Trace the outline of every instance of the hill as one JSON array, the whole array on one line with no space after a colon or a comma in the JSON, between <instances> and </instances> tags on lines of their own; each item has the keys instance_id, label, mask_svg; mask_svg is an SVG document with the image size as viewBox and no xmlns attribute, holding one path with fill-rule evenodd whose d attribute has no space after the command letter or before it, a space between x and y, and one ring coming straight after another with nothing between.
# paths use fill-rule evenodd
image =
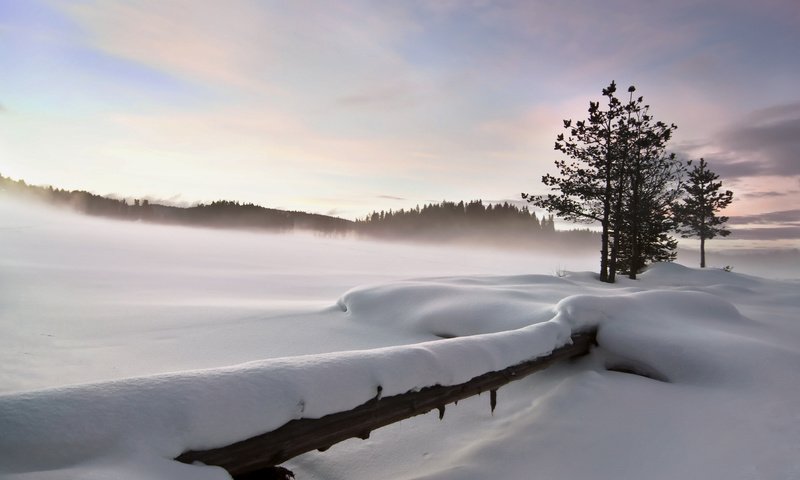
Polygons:
<instances>
[{"instance_id":1,"label":"hill","mask_svg":"<svg viewBox=\"0 0 800 480\"><path fill-rule=\"evenodd\" d=\"M477 244L516 248L554 246L571 248L593 244L595 234L588 230L559 231L555 229L553 216L539 218L526 207L519 207L510 203L486 204L481 200L433 203L407 210L374 212L356 221L326 215L269 208L251 203L223 200L186 207L160 204L144 199L127 200L103 196L81 190L67 190L46 186L35 186L0 175L0 192L73 209L84 214L125 220L200 227L262 230L279 233L301 230L330 235L352 234L372 238L433 243Z\"/></svg>"}]
</instances>

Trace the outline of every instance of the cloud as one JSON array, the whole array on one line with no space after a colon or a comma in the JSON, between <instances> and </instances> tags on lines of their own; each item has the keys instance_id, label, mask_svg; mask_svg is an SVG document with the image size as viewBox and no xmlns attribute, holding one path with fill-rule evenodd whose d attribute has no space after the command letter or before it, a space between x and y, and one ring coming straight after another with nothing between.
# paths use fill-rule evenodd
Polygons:
<instances>
[{"instance_id":1,"label":"cloud","mask_svg":"<svg viewBox=\"0 0 800 480\"><path fill-rule=\"evenodd\" d=\"M800 226L787 226L783 227L746 228L738 229L731 229L731 235L727 239L744 240L797 240L800 236Z\"/></svg>"},{"instance_id":2,"label":"cloud","mask_svg":"<svg viewBox=\"0 0 800 480\"><path fill-rule=\"evenodd\" d=\"M800 226L800 209L793 209L791 210L787 210L763 213L759 214L739 216L731 216L728 223L735 225L750 224L779 224Z\"/></svg>"},{"instance_id":3,"label":"cloud","mask_svg":"<svg viewBox=\"0 0 800 480\"><path fill-rule=\"evenodd\" d=\"M162 2L147 0L136 2L102 2L91 0L87 2L73 3L58 6L82 25L86 33L86 44L108 54L143 64L180 78L205 83L232 85L239 87L254 87L258 77L254 75L258 58L254 58L246 53L247 44L271 45L268 34L260 29L259 11L247 2L231 2L228 8L215 8L185 0ZM263 57L269 57L271 50L265 47Z\"/></svg>"},{"instance_id":4,"label":"cloud","mask_svg":"<svg viewBox=\"0 0 800 480\"><path fill-rule=\"evenodd\" d=\"M393 39L414 26L397 9L387 6L362 9L355 4L322 6L303 1L291 2L273 6L250 0L229 0L223 8L215 4L185 0L163 2L156 0L138 0L123 2L88 0L56 6L78 22L85 32L85 45L110 55L132 61L185 80L213 87L232 88L250 94L270 95L271 100L288 95L295 95L299 88L307 96L314 90L327 94L327 90L343 91L344 87L402 77L405 65L392 50Z\"/></svg>"},{"instance_id":5,"label":"cloud","mask_svg":"<svg viewBox=\"0 0 800 480\"><path fill-rule=\"evenodd\" d=\"M398 83L368 87L340 97L337 99L336 103L345 107L363 108L376 107L390 107L394 108L412 105L416 103L419 93L413 85Z\"/></svg>"},{"instance_id":6,"label":"cloud","mask_svg":"<svg viewBox=\"0 0 800 480\"><path fill-rule=\"evenodd\" d=\"M794 190L790 191L763 191L746 193L740 196L745 199L753 199L772 198L783 197L800 193L800 191Z\"/></svg>"},{"instance_id":7,"label":"cloud","mask_svg":"<svg viewBox=\"0 0 800 480\"><path fill-rule=\"evenodd\" d=\"M718 172L722 177L733 178L751 176L800 176L800 102L776 106L756 111L749 115L741 122L723 131L716 139L721 152L714 156L719 160L716 166Z\"/></svg>"},{"instance_id":8,"label":"cloud","mask_svg":"<svg viewBox=\"0 0 800 480\"><path fill-rule=\"evenodd\" d=\"M396 196L386 195L378 195L377 198L384 199L400 201L404 201L407 199L405 198Z\"/></svg>"}]
</instances>

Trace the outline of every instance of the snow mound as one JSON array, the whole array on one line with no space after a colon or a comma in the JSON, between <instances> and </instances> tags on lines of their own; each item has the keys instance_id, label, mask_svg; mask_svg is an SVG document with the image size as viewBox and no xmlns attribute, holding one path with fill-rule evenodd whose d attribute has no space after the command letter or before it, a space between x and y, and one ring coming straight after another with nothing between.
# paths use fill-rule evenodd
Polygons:
<instances>
[{"instance_id":1,"label":"snow mound","mask_svg":"<svg viewBox=\"0 0 800 480\"><path fill-rule=\"evenodd\" d=\"M514 412L447 460L447 465L435 466L410 478L436 480L497 478L529 478L534 471L537 478L562 479L586 478L607 479L673 479L677 478L774 479L800 478L797 454L800 449L800 417L796 399L800 397L800 325L797 321L798 298L792 303L775 301L797 286L792 282L775 282L723 272L705 272L667 264L650 270L640 282L655 286L649 291L603 295L568 296L556 305L557 319L573 325L598 324L598 346L587 359L558 371L546 371L524 393L535 400L517 403ZM713 293L687 290L692 284L721 280ZM739 295L743 283L754 295ZM744 317L735 301L752 313ZM784 324L781 310L793 318Z\"/></svg>"},{"instance_id":2,"label":"snow mound","mask_svg":"<svg viewBox=\"0 0 800 480\"><path fill-rule=\"evenodd\" d=\"M752 287L761 284L765 280L749 275L726 271L722 269L712 268L704 268L700 269L687 267L673 262L668 263L658 263L650 265L640 277L644 282L657 284L663 286L701 286L720 285L740 287Z\"/></svg>"},{"instance_id":3,"label":"snow mound","mask_svg":"<svg viewBox=\"0 0 800 480\"><path fill-rule=\"evenodd\" d=\"M568 280L541 275L506 277L460 277L407 281L352 289L340 298L337 304L354 321L448 338L510 330L545 321L553 316L552 307L554 300L561 297L565 287L572 284Z\"/></svg>"},{"instance_id":4,"label":"snow mound","mask_svg":"<svg viewBox=\"0 0 800 480\"><path fill-rule=\"evenodd\" d=\"M295 418L317 418L327 414L350 409L376 396L380 385L383 395L393 395L437 384L446 385L461 383L485 372L498 370L547 353L569 341L571 328L554 320L513 331L389 348L267 360L225 368L153 376L0 396L0 473L28 472L43 469L63 469L82 462L90 462L98 457L141 455L144 464L172 458L186 450L217 447L272 430Z\"/></svg>"},{"instance_id":5,"label":"snow mound","mask_svg":"<svg viewBox=\"0 0 800 480\"><path fill-rule=\"evenodd\" d=\"M608 357L607 365L640 372L649 372L649 376L673 383L700 385L708 387L733 382L748 382L763 374L763 366L775 363L800 365L796 353L789 352L775 345L766 345L752 337L759 327L757 323L741 315L731 303L714 295L701 292L667 291L657 290L633 294L603 297L586 295L569 297L558 304L556 318L572 325L599 325L597 341L601 352Z\"/></svg>"}]
</instances>

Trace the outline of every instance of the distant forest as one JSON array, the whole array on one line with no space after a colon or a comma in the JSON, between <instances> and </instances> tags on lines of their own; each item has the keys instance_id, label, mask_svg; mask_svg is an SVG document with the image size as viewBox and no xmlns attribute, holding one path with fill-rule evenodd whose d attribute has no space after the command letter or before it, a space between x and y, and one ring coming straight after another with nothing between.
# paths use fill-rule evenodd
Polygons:
<instances>
[{"instance_id":1,"label":"distant forest","mask_svg":"<svg viewBox=\"0 0 800 480\"><path fill-rule=\"evenodd\" d=\"M468 202L449 202L433 203L407 210L373 212L362 220L356 220L356 230L360 233L380 238L400 238L422 241L442 241L466 243L493 243L528 245L558 239L558 241L578 241L591 238L591 234L588 230L556 231L553 216L539 218L525 206L521 208L507 202L500 204L485 204L480 199Z\"/></svg>"},{"instance_id":2,"label":"distant forest","mask_svg":"<svg viewBox=\"0 0 800 480\"><path fill-rule=\"evenodd\" d=\"M35 186L0 175L0 192L27 198L54 205L68 207L84 214L126 220L200 227L261 230L274 232L309 231L327 235L347 235L352 234L389 240L408 240L424 242L439 242L443 241L470 244L478 243L520 247L539 246L544 243L562 246L590 245L595 234L587 230L555 231L552 215L540 219L526 207L521 208L509 203L485 205L482 201L433 203L407 210L375 212L355 221L324 215L267 208L253 204L222 200L189 207L170 206L151 202L146 199L136 199L129 203L127 199L115 199L77 190L70 191L47 186Z\"/></svg>"}]
</instances>

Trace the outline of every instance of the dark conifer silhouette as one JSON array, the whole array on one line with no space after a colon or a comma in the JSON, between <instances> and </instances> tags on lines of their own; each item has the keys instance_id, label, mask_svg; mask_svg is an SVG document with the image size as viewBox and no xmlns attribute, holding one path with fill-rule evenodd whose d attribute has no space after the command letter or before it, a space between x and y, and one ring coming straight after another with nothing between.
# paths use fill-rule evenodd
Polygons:
<instances>
[{"instance_id":1,"label":"dark conifer silhouette","mask_svg":"<svg viewBox=\"0 0 800 480\"><path fill-rule=\"evenodd\" d=\"M635 86L628 89L630 98L625 104L616 97L616 83L612 83L602 90L606 105L602 110L599 102L590 102L587 119L579 121L564 120L565 133L558 134L554 148L570 158L555 160L558 176L547 174L541 179L554 193L543 195L522 194L522 198L569 221L600 223L601 229L600 281L614 283L617 271L626 272L632 279L650 261L673 259L677 242L668 235L671 228L669 208L679 194L681 169L674 156L665 152L666 145L676 127L653 119L642 97L634 98Z\"/></svg>"},{"instance_id":2,"label":"dark conifer silhouette","mask_svg":"<svg viewBox=\"0 0 800 480\"><path fill-rule=\"evenodd\" d=\"M633 280L649 261L673 261L676 255L677 241L668 234L674 229L671 212L671 208L681 193L682 167L673 154L666 152L666 145L677 126L654 120L641 96L634 98L635 87L631 86L628 90L630 96L625 108L625 120L620 133L620 169L622 177L619 183L620 188L616 193L618 200L615 210L619 212L617 224L614 229L615 237L610 263L610 270L624 272Z\"/></svg>"},{"instance_id":3,"label":"dark conifer silhouette","mask_svg":"<svg viewBox=\"0 0 800 480\"><path fill-rule=\"evenodd\" d=\"M715 181L720 177L708 168L707 163L702 157L698 164L693 166L688 174L688 180L684 188L686 195L682 203L678 204L675 209L675 215L678 225L677 229L683 238L690 238L695 237L700 239L700 268L706 268L705 241L718 236L728 236L731 232L723 227L728 220L727 216L717 216L717 212L727 207L733 201L733 194L730 190L720 191L723 182ZM692 161L688 160L687 165L692 167Z\"/></svg>"},{"instance_id":4,"label":"dark conifer silhouette","mask_svg":"<svg viewBox=\"0 0 800 480\"><path fill-rule=\"evenodd\" d=\"M364 219L356 221L316 214L267 208L250 203L223 200L189 207L178 207L158 204L147 199L133 199L130 205L125 199L108 198L82 191L72 191L27 185L24 181L15 181L0 175L0 191L72 208L86 214L129 220L202 227L248 229L282 232L305 230L326 235L355 234L385 239L491 244L508 246L531 247L548 243L560 245L582 246L593 239L593 234L586 229L555 233L552 215L540 221L527 207L520 208L506 202L501 204L486 204L480 200L456 203L447 201L407 210L373 212Z\"/></svg>"},{"instance_id":5,"label":"dark conifer silhouette","mask_svg":"<svg viewBox=\"0 0 800 480\"><path fill-rule=\"evenodd\" d=\"M354 227L354 221L322 215L266 208L250 203L244 204L228 201L219 201L185 208L158 204L145 199L134 199L132 205L128 205L126 200L109 198L82 191L68 191L51 187L42 187L27 185L23 180L15 181L0 175L0 191L32 198L56 205L71 207L85 214L129 220L139 220L159 223L221 228L260 229L280 232L296 229L310 230L326 234L341 234L350 232Z\"/></svg>"},{"instance_id":6,"label":"dark conifer silhouette","mask_svg":"<svg viewBox=\"0 0 800 480\"><path fill-rule=\"evenodd\" d=\"M542 196L533 196L523 192L522 197L535 205L548 210L569 221L599 223L601 227L600 281L613 281L613 272L609 278L609 250L613 213L612 209L615 189L619 181L619 136L624 112L621 104L615 95L617 85L613 82L601 91L606 100L606 110L601 110L599 102L589 102L588 119L579 121L564 120L563 125L568 134L561 133L557 137L554 149L563 153L573 161L558 159L555 163L559 171L558 177L548 174L542 178L543 183L556 192Z\"/></svg>"},{"instance_id":7,"label":"dark conifer silhouette","mask_svg":"<svg viewBox=\"0 0 800 480\"><path fill-rule=\"evenodd\" d=\"M507 233L506 228L518 231L541 232L541 225L535 214L526 207L520 208L508 203L493 205L485 205L482 200L474 200L466 203L462 201L457 203L446 201L418 206L414 209L372 213L362 220L356 221L360 232L378 236L418 237L448 236L467 234L472 231L484 231L495 230Z\"/></svg>"}]
</instances>

